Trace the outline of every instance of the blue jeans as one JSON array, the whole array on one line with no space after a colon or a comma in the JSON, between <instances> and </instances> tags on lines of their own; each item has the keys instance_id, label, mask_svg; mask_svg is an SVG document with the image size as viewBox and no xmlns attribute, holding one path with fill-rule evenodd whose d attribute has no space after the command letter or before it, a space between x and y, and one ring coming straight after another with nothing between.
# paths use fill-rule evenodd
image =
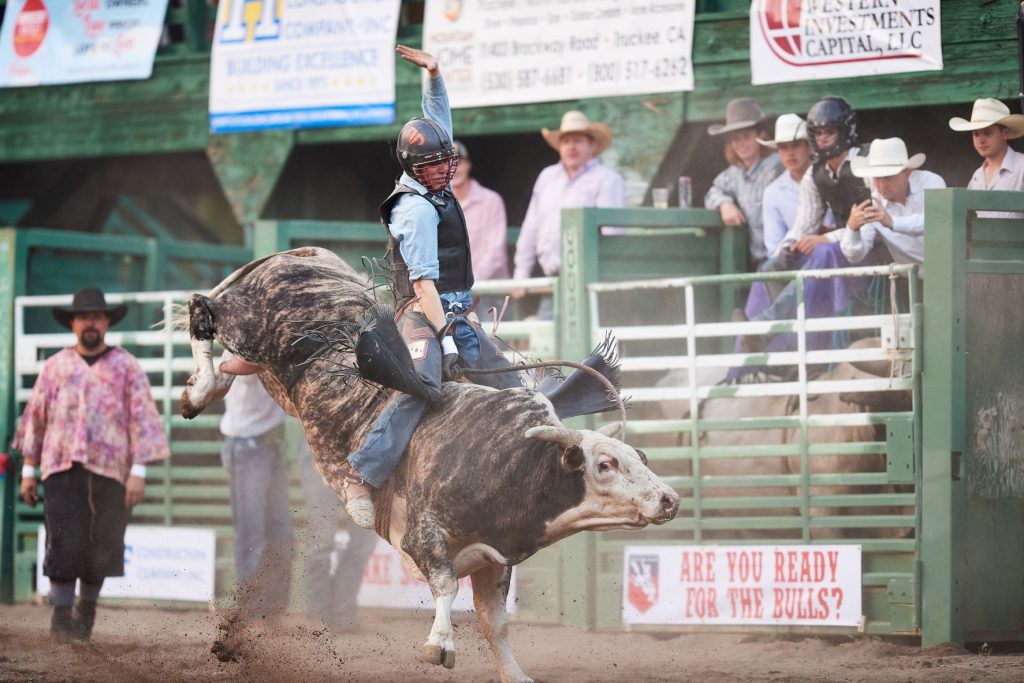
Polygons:
<instances>
[{"instance_id":1,"label":"blue jeans","mask_svg":"<svg viewBox=\"0 0 1024 683\"><path fill-rule=\"evenodd\" d=\"M304 546L304 584L307 614L312 620L324 622L334 630L342 631L357 625L357 597L362 579L364 566L376 546L377 536L374 532L358 527L346 517L337 494L326 486L315 466L307 441L303 438L298 447L299 472L307 511L307 533ZM335 536L340 524L347 532L349 540L344 549L337 552L337 564L332 575L331 566L331 555L336 549Z\"/></svg>"},{"instance_id":2,"label":"blue jeans","mask_svg":"<svg viewBox=\"0 0 1024 683\"><path fill-rule=\"evenodd\" d=\"M424 399L402 393L393 399L385 408L370 431L362 448L348 457L348 462L366 482L375 488L380 487L400 460L428 406ZM461 356L471 363L476 363L480 354L480 344L475 332L466 320L457 320L452 328L452 335ZM472 303L472 296L469 290L442 294L441 299L444 310L458 315L469 311ZM440 378L440 367L436 367L436 376Z\"/></svg>"},{"instance_id":3,"label":"blue jeans","mask_svg":"<svg viewBox=\"0 0 1024 683\"><path fill-rule=\"evenodd\" d=\"M282 614L287 607L294 536L288 501L288 477L285 460L276 441L263 435L255 438L225 438L221 453L222 462L229 475L232 513L235 536L234 555L239 604L244 616L251 617Z\"/></svg>"}]
</instances>

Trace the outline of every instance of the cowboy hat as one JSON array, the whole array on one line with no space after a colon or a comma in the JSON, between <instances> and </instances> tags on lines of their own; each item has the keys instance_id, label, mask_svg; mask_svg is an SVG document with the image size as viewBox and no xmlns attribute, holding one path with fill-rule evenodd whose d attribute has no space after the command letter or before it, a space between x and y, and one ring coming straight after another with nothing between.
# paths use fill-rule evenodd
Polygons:
<instances>
[{"instance_id":1,"label":"cowboy hat","mask_svg":"<svg viewBox=\"0 0 1024 683\"><path fill-rule=\"evenodd\" d=\"M724 124L720 123L712 124L707 129L709 135L715 136L738 130L754 127L761 123L765 117L757 101L751 98L738 98L728 101L726 112L726 120Z\"/></svg>"},{"instance_id":2,"label":"cowboy hat","mask_svg":"<svg viewBox=\"0 0 1024 683\"><path fill-rule=\"evenodd\" d=\"M586 115L579 111L568 111L563 115L559 129L553 131L544 127L541 131L542 135L551 147L557 150L562 135L566 133L582 133L592 138L596 144L595 157L609 147L613 138L612 130L607 124L600 122L591 122Z\"/></svg>"},{"instance_id":3,"label":"cowboy hat","mask_svg":"<svg viewBox=\"0 0 1024 683\"><path fill-rule=\"evenodd\" d=\"M1009 129L1010 133L1009 138L1014 139L1024 136L1024 115L1011 114L1008 106L995 98L983 98L975 101L972 110L970 122L960 117L954 117L949 120L949 127L956 131L970 131L979 130L995 124L1001 125Z\"/></svg>"},{"instance_id":4,"label":"cowboy hat","mask_svg":"<svg viewBox=\"0 0 1024 683\"><path fill-rule=\"evenodd\" d=\"M868 155L854 157L850 162L850 170L856 177L869 178L891 177L906 169L917 169L923 164L926 158L926 154L920 153L908 158L906 146L902 139L895 137L886 139L876 139L871 142Z\"/></svg>"},{"instance_id":5,"label":"cowboy hat","mask_svg":"<svg viewBox=\"0 0 1024 683\"><path fill-rule=\"evenodd\" d=\"M54 317L60 325L70 329L72 320L76 314L83 313L101 311L108 315L110 326L114 326L123 319L127 311L127 307L123 304L115 305L107 305L103 292L98 288L87 287L80 289L74 294L71 307L53 307L52 312Z\"/></svg>"},{"instance_id":6,"label":"cowboy hat","mask_svg":"<svg viewBox=\"0 0 1024 683\"><path fill-rule=\"evenodd\" d=\"M805 121L798 115L794 113L780 115L775 124L775 140L767 140L756 139L760 145L773 149L777 149L779 144L793 142L800 140L808 141Z\"/></svg>"}]
</instances>

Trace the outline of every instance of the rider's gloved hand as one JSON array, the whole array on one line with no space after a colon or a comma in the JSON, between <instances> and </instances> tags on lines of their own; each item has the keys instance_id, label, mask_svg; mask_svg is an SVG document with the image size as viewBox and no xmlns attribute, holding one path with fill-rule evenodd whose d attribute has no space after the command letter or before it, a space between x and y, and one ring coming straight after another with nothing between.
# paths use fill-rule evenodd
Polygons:
<instances>
[{"instance_id":1,"label":"rider's gloved hand","mask_svg":"<svg viewBox=\"0 0 1024 683\"><path fill-rule=\"evenodd\" d=\"M458 379L463 373L463 371L466 366L459 353L453 337L449 335L442 336L442 348L443 352L442 365L442 377L444 381L452 381Z\"/></svg>"}]
</instances>

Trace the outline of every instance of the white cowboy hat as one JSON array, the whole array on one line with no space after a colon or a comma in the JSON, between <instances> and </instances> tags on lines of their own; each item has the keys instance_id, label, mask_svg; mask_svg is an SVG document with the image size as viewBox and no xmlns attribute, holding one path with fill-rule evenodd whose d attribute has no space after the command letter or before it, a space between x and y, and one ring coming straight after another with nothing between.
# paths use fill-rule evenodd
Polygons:
<instances>
[{"instance_id":1,"label":"white cowboy hat","mask_svg":"<svg viewBox=\"0 0 1024 683\"><path fill-rule=\"evenodd\" d=\"M906 146L902 139L894 137L885 139L876 139L871 142L868 155L854 157L850 162L850 169L855 176L865 178L891 177L906 169L917 169L923 164L926 158L926 154L920 153L908 158Z\"/></svg>"},{"instance_id":2,"label":"white cowboy hat","mask_svg":"<svg viewBox=\"0 0 1024 683\"><path fill-rule=\"evenodd\" d=\"M983 98L975 101L972 110L970 122L960 117L954 117L949 120L949 127L956 131L972 131L982 129L994 124L1005 126L1010 132L1009 138L1013 139L1024 136L1024 115L1011 114L1008 106L995 98Z\"/></svg>"},{"instance_id":3,"label":"white cowboy hat","mask_svg":"<svg viewBox=\"0 0 1024 683\"><path fill-rule=\"evenodd\" d=\"M800 140L808 141L805 121L798 115L794 113L780 115L777 119L775 125L775 140L767 140L756 139L760 145L773 149L777 149L780 143L794 142Z\"/></svg>"},{"instance_id":4,"label":"white cowboy hat","mask_svg":"<svg viewBox=\"0 0 1024 683\"><path fill-rule=\"evenodd\" d=\"M563 116L558 130L551 130L544 127L541 131L542 135L551 147L557 150L562 135L566 133L582 133L592 138L596 144L595 157L609 147L613 138L612 130L607 124L600 122L591 122L586 115L579 111L567 111Z\"/></svg>"}]
</instances>

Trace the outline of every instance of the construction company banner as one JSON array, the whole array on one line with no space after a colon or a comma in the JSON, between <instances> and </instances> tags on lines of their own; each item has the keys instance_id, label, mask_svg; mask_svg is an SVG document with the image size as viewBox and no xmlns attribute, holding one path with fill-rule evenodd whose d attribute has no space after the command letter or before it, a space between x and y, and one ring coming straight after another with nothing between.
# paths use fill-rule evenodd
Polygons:
<instances>
[{"instance_id":1,"label":"construction company banner","mask_svg":"<svg viewBox=\"0 0 1024 683\"><path fill-rule=\"evenodd\" d=\"M100 597L111 598L133 598L201 602L210 602L214 597L215 563L216 559L215 530L206 528L135 526L127 526L125 537L124 576L107 578L104 582ZM37 592L45 597L49 591L49 579L42 574L46 544L45 526L40 526L37 556Z\"/></svg>"},{"instance_id":2,"label":"construction company banner","mask_svg":"<svg viewBox=\"0 0 1024 683\"><path fill-rule=\"evenodd\" d=\"M135 79L145 79L151 76L155 53L162 33L168 0L8 0L0 36L0 87L34 86L67 83Z\"/></svg>"},{"instance_id":3,"label":"construction company banner","mask_svg":"<svg viewBox=\"0 0 1024 683\"><path fill-rule=\"evenodd\" d=\"M781 625L861 626L861 547L848 545L827 546L781 545L775 546L633 546L625 548L623 594L623 622L629 624Z\"/></svg>"},{"instance_id":4,"label":"construction company banner","mask_svg":"<svg viewBox=\"0 0 1024 683\"><path fill-rule=\"evenodd\" d=\"M386 540L378 539L376 548L364 568L363 579L357 598L358 605L366 607L435 609L435 602L428 585L410 574L398 552ZM468 576L459 580L459 591L451 609L463 611L474 610L471 580ZM515 611L515 571L513 570L512 582L507 603L509 611ZM348 535L344 532L337 532L336 547L342 549L347 542Z\"/></svg>"},{"instance_id":5,"label":"construction company banner","mask_svg":"<svg viewBox=\"0 0 1024 683\"><path fill-rule=\"evenodd\" d=\"M693 90L694 84L691 58L695 0L587 0L426 0L424 22L424 49L438 58L453 108L461 108Z\"/></svg>"},{"instance_id":6,"label":"construction company banner","mask_svg":"<svg viewBox=\"0 0 1024 683\"><path fill-rule=\"evenodd\" d=\"M394 50L400 0L220 0L212 52L209 103L211 133L221 133L271 129L383 124L391 124L395 119Z\"/></svg>"},{"instance_id":7,"label":"construction company banner","mask_svg":"<svg viewBox=\"0 0 1024 683\"><path fill-rule=\"evenodd\" d=\"M940 0L753 0L750 13L750 54L753 85L821 79L840 78L943 69L941 35Z\"/></svg>"}]
</instances>

